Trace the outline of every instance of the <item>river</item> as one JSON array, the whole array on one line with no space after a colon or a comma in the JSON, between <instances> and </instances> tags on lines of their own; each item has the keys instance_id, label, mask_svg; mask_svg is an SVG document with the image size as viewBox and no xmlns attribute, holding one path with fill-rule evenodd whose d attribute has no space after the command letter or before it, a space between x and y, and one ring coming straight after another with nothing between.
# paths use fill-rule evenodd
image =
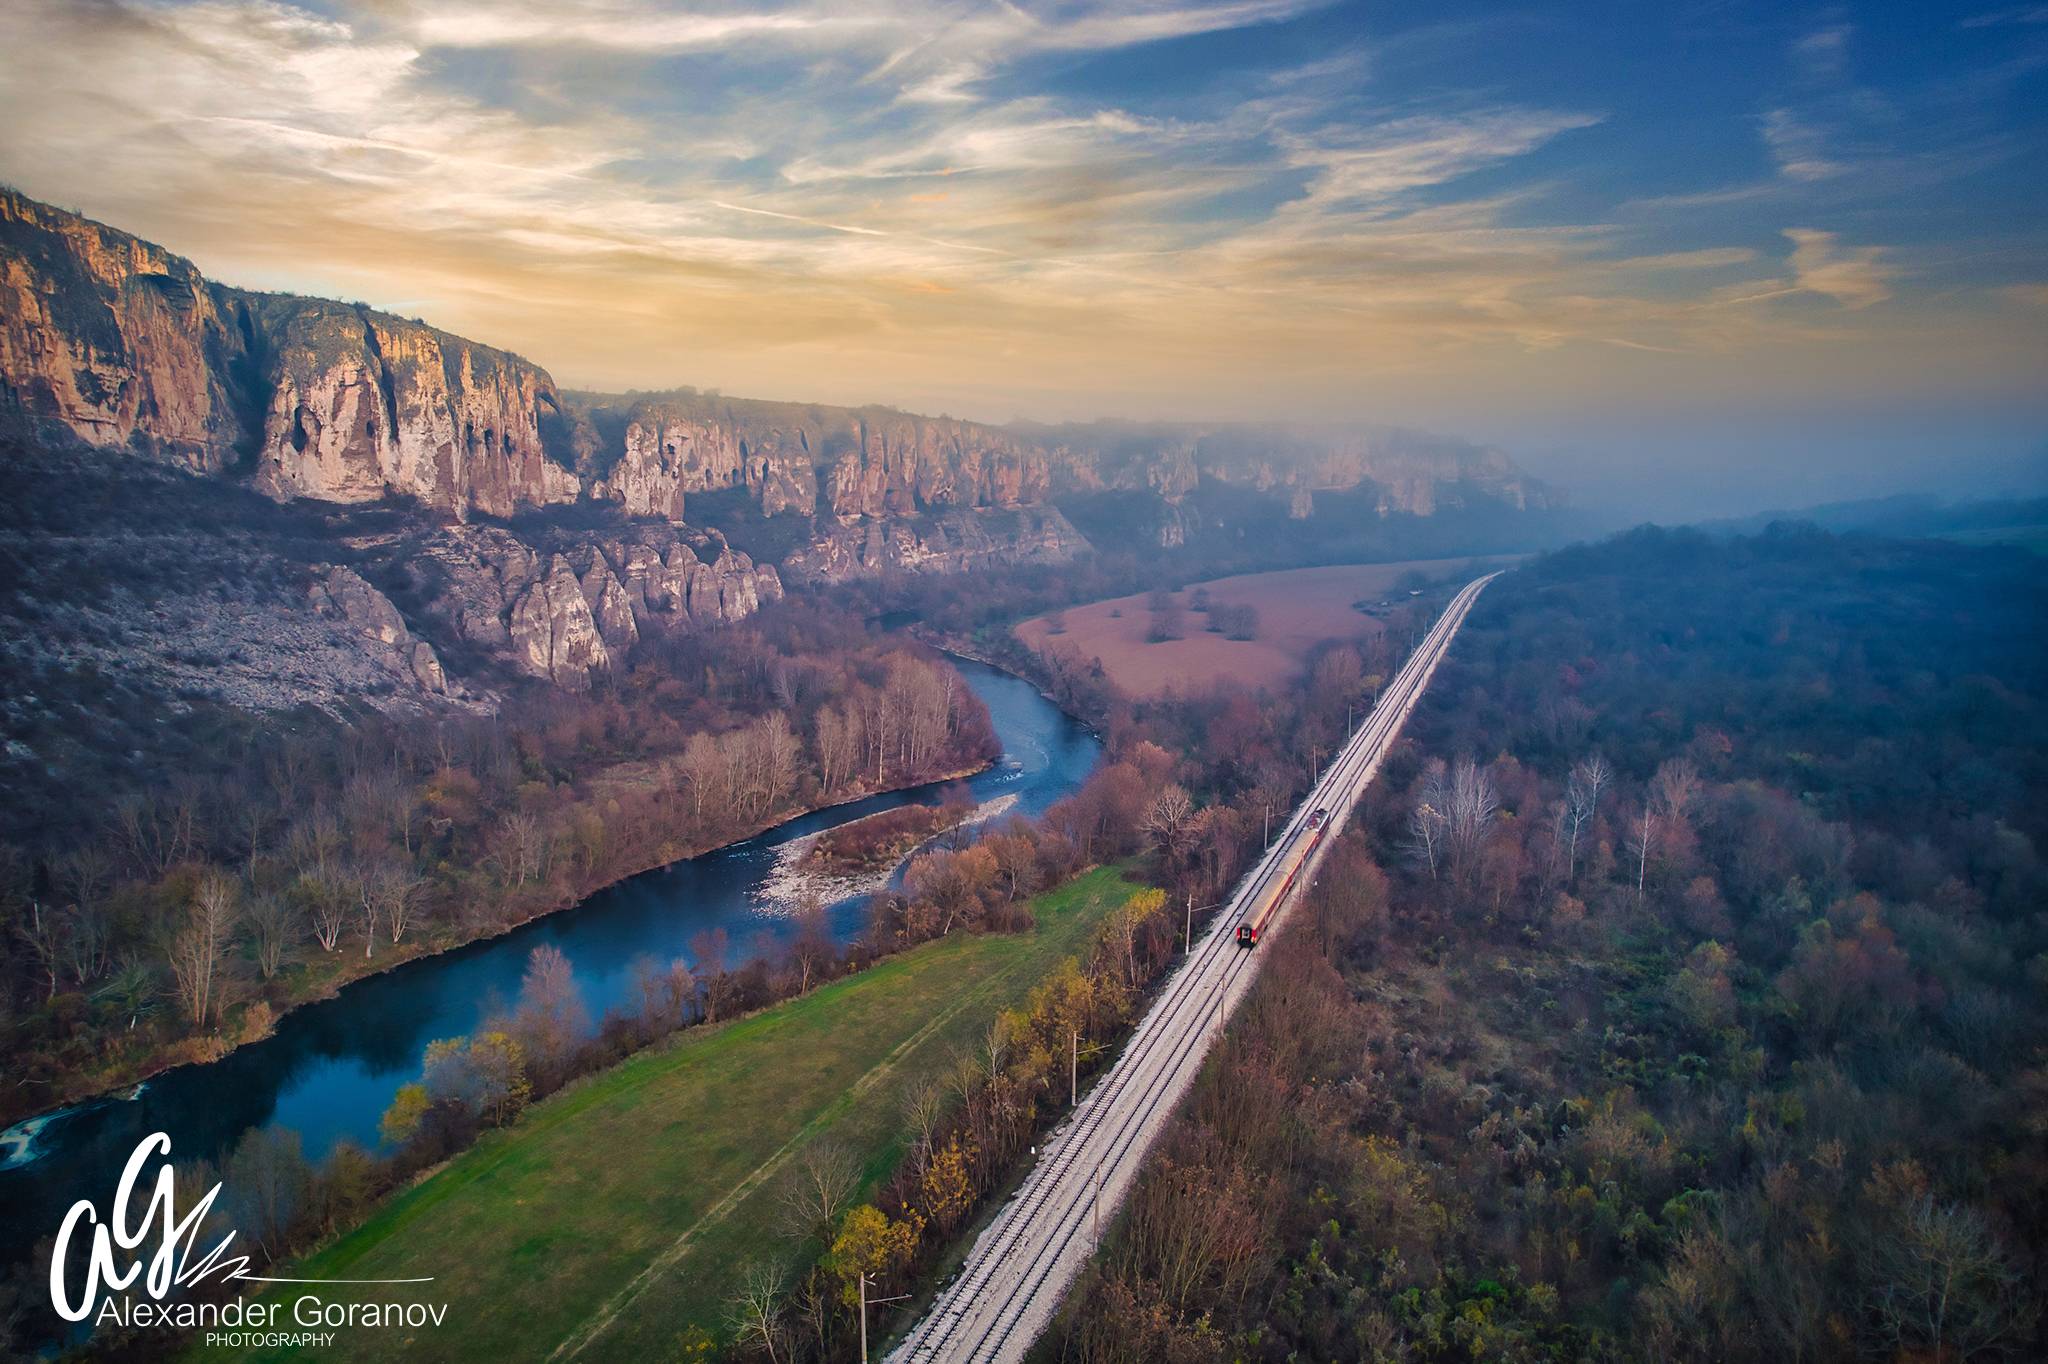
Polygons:
<instances>
[{"instance_id":1,"label":"river","mask_svg":"<svg viewBox=\"0 0 2048 1364\"><path fill-rule=\"evenodd\" d=\"M416 1078L428 1042L470 1032L516 994L529 952L552 943L568 956L593 1019L628 996L634 959L687 957L690 937L709 927L727 928L736 961L791 930L788 917L765 910L754 898L783 843L875 812L910 803L936 804L949 782L887 793L793 819L746 841L627 879L575 905L495 938L413 962L347 986L335 998L302 1007L281 1019L273 1035L210 1063L180 1067L149 1080L134 1097L97 1099L11 1128L0 1172L0 1266L19 1262L37 1239L54 1234L68 1205L82 1197L105 1201L136 1142L153 1131L169 1133L175 1160L218 1159L251 1127L278 1125L300 1132L308 1157L318 1160L342 1137L376 1148L378 1121L398 1087ZM965 781L977 803L1014 795L1009 814L1034 815L1079 786L1099 760L1099 745L1088 731L1014 676L968 660L953 661L990 712L1005 755L993 768ZM835 934L847 941L862 927L865 895L831 906Z\"/></svg>"}]
</instances>

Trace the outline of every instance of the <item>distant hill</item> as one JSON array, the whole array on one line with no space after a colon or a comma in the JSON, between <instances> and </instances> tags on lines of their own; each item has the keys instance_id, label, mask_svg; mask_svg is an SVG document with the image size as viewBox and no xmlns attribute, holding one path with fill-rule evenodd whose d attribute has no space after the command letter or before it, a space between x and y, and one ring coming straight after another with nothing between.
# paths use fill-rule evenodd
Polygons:
<instances>
[{"instance_id":1,"label":"distant hill","mask_svg":"<svg viewBox=\"0 0 2048 1364\"><path fill-rule=\"evenodd\" d=\"M1954 502L1928 495L1900 495L1883 498L1825 503L1798 509L1770 511L1749 516L1698 522L1699 527L1717 534L1742 535L1758 533L1773 522L1804 521L1834 532L1860 532L1898 538L1958 538L1976 541L2007 540L2017 543L2040 540L2039 532L2048 526L2048 498L1994 498Z\"/></svg>"}]
</instances>

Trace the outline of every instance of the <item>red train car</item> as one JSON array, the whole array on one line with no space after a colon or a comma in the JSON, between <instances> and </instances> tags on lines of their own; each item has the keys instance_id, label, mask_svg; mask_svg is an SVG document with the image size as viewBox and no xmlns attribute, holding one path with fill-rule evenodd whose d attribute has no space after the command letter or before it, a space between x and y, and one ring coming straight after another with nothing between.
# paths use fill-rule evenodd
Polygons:
<instances>
[{"instance_id":1,"label":"red train car","mask_svg":"<svg viewBox=\"0 0 2048 1364\"><path fill-rule=\"evenodd\" d=\"M1324 835L1328 810L1317 808L1294 839L1295 846L1286 851L1280 871L1284 871L1276 885L1270 886L1257 897L1237 926L1236 943L1247 950L1256 945L1277 909L1284 901L1304 866Z\"/></svg>"}]
</instances>

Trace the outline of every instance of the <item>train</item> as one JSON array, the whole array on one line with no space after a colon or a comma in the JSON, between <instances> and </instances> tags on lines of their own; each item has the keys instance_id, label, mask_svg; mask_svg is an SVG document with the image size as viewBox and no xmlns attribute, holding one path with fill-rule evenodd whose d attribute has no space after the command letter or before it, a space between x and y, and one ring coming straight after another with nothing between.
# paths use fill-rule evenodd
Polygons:
<instances>
[{"instance_id":1,"label":"train","mask_svg":"<svg viewBox=\"0 0 2048 1364\"><path fill-rule=\"evenodd\" d=\"M1326 807L1312 811L1302 831L1295 836L1295 845L1283 854L1283 875L1277 885L1262 892L1247 910L1237 926L1236 943L1241 948L1248 949L1254 947L1325 835L1328 815Z\"/></svg>"}]
</instances>

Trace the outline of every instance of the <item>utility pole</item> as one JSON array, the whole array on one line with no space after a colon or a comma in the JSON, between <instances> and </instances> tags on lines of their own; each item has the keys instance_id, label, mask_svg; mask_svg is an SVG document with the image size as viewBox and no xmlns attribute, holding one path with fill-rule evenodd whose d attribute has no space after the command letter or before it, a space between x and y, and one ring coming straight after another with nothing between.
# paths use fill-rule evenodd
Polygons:
<instances>
[{"instance_id":1,"label":"utility pole","mask_svg":"<svg viewBox=\"0 0 2048 1364\"><path fill-rule=\"evenodd\" d=\"M866 1309L871 1301L878 1305L906 1300L911 1295L907 1294L883 1298L870 1299L866 1292L868 1275L863 1271L858 1276L860 1303L859 1307L860 1323L860 1359L863 1364L868 1364L869 1354Z\"/></svg>"},{"instance_id":2,"label":"utility pole","mask_svg":"<svg viewBox=\"0 0 2048 1364\"><path fill-rule=\"evenodd\" d=\"M1078 1106L1078 1028L1071 1033L1070 1054L1070 1106Z\"/></svg>"},{"instance_id":3,"label":"utility pole","mask_svg":"<svg viewBox=\"0 0 2048 1364\"><path fill-rule=\"evenodd\" d=\"M1093 1212L1093 1236L1095 1249L1099 1250L1101 1242L1100 1221L1100 1198L1102 1183L1102 1172L1098 1164L1094 1189Z\"/></svg>"},{"instance_id":4,"label":"utility pole","mask_svg":"<svg viewBox=\"0 0 2048 1364\"><path fill-rule=\"evenodd\" d=\"M1190 891L1187 895L1186 925L1184 935L1185 950L1191 952L1192 946L1192 895Z\"/></svg>"},{"instance_id":5,"label":"utility pole","mask_svg":"<svg viewBox=\"0 0 2048 1364\"><path fill-rule=\"evenodd\" d=\"M1265 821L1265 846L1270 849L1270 803L1264 807Z\"/></svg>"}]
</instances>

